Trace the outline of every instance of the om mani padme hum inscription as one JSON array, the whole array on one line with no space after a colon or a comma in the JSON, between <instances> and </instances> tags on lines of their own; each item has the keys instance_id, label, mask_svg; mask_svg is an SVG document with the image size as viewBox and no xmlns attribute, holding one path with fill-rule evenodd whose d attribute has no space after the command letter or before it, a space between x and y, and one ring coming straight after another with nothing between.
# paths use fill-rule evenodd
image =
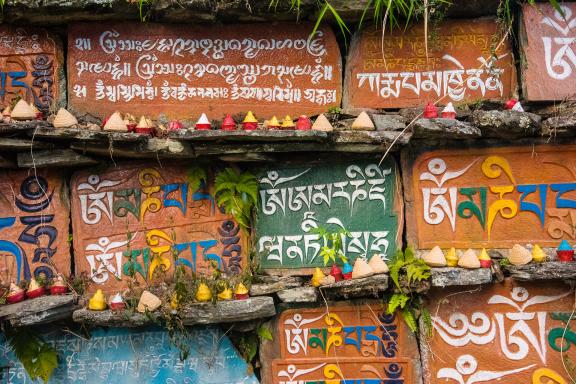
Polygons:
<instances>
[{"instance_id":1,"label":"om mani padme hum inscription","mask_svg":"<svg viewBox=\"0 0 576 384\"><path fill-rule=\"evenodd\" d=\"M69 102L74 110L107 115L117 110L154 116L164 112L171 118L196 118L202 113L207 113L209 118L222 118L225 113L236 113L251 110L260 118L290 114L294 116L325 112L329 107L341 105L341 62L339 49L333 32L328 28L321 28L309 39L312 25L274 24L213 25L166 25L135 23L107 24L82 24L70 26L68 45Z\"/></svg>"},{"instance_id":2,"label":"om mani padme hum inscription","mask_svg":"<svg viewBox=\"0 0 576 384\"><path fill-rule=\"evenodd\" d=\"M497 32L498 25L494 20L477 19L475 20L444 20L436 31L437 39L431 39L428 45L428 59L426 55L423 25L412 25L403 32L397 29L390 33L387 29L382 48L382 31L369 28L359 32L353 41L347 62L344 101L344 107L348 109L369 108L396 108L422 106L427 102L431 102L443 98L440 104L451 102L470 102L481 99L506 99L516 90L516 74L510 44L505 40L496 52L496 58L492 54L493 37Z\"/></svg>"}]
</instances>

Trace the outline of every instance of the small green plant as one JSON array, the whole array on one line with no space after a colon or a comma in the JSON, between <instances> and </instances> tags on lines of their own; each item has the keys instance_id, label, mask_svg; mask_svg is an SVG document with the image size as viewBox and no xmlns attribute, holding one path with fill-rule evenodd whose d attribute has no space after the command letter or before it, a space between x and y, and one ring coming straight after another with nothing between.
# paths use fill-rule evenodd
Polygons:
<instances>
[{"instance_id":1,"label":"small green plant","mask_svg":"<svg viewBox=\"0 0 576 384\"><path fill-rule=\"evenodd\" d=\"M320 254L323 258L323 262L326 267L331 260L334 264L337 258L343 263L347 263L347 258L343 250L342 241L343 237L351 237L350 232L344 228L340 228L336 231L333 232L329 231L324 227L319 227L311 229L310 233L319 235L323 239L324 245L320 250Z\"/></svg>"},{"instance_id":2,"label":"small green plant","mask_svg":"<svg viewBox=\"0 0 576 384\"><path fill-rule=\"evenodd\" d=\"M149 10L145 9L148 8L155 1L153 0L127 0L130 2L136 2L138 7L140 21L143 22L147 21L147 20L149 16L148 14Z\"/></svg>"},{"instance_id":3,"label":"small green plant","mask_svg":"<svg viewBox=\"0 0 576 384\"><path fill-rule=\"evenodd\" d=\"M29 330L21 328L17 330L11 329L6 330L7 339L17 358L22 364L32 381L40 379L46 384L51 376L54 370L58 365L58 358L56 350L49 344L44 341L37 333Z\"/></svg>"},{"instance_id":4,"label":"small green plant","mask_svg":"<svg viewBox=\"0 0 576 384\"><path fill-rule=\"evenodd\" d=\"M203 168L195 166L188 169L187 172L187 180L189 188L192 193L196 192L203 184L207 183L207 176L206 172Z\"/></svg>"},{"instance_id":5,"label":"small green plant","mask_svg":"<svg viewBox=\"0 0 576 384\"><path fill-rule=\"evenodd\" d=\"M418 328L417 322L420 317L423 320L427 334L431 334L432 324L431 317L429 311L423 306L422 298L410 289L412 284L421 282L429 279L431 274L429 266L421 259L415 257L414 252L409 246L404 252L398 250L389 265L390 273L390 277L394 283L395 289L388 301L387 312L391 314L398 310L406 323L411 330L417 334Z\"/></svg>"},{"instance_id":6,"label":"small green plant","mask_svg":"<svg viewBox=\"0 0 576 384\"><path fill-rule=\"evenodd\" d=\"M215 195L218 206L223 208L227 214L231 214L239 225L246 230L251 228L251 220L254 208L256 207L258 199L258 181L255 175L249 172L242 172L235 168L227 168L217 174L215 180Z\"/></svg>"}]
</instances>

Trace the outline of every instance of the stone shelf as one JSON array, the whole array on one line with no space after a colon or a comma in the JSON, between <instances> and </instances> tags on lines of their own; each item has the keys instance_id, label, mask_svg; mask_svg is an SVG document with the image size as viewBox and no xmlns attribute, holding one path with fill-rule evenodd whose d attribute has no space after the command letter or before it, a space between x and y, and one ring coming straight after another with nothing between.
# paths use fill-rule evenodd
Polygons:
<instances>
[{"instance_id":1,"label":"stone shelf","mask_svg":"<svg viewBox=\"0 0 576 384\"><path fill-rule=\"evenodd\" d=\"M576 279L576 262L563 262L553 261L555 262L535 263L520 266L508 265L503 268L510 273L510 275L514 280L521 281L550 280L572 280Z\"/></svg>"},{"instance_id":2,"label":"stone shelf","mask_svg":"<svg viewBox=\"0 0 576 384\"><path fill-rule=\"evenodd\" d=\"M305 281L304 277L292 276L285 277L269 276L259 276L257 277L260 282L252 284L250 288L250 296L260 296L273 294L279 291L286 290L303 286Z\"/></svg>"},{"instance_id":3,"label":"stone shelf","mask_svg":"<svg viewBox=\"0 0 576 384\"><path fill-rule=\"evenodd\" d=\"M76 295L68 295L46 296L25 300L19 303L11 304L0 306L0 321L7 321L13 326L17 327L22 326L29 326L39 324L43 324L51 322L70 318L77 307L77 303L78 299Z\"/></svg>"},{"instance_id":4,"label":"stone shelf","mask_svg":"<svg viewBox=\"0 0 576 384\"><path fill-rule=\"evenodd\" d=\"M240 322L265 318L274 316L276 312L273 298L263 296L250 298L246 300L220 301L215 304L211 303L196 303L187 305L178 311L184 325L212 324ZM102 326L125 327L136 327L145 325L162 320L162 316L161 312L145 314L138 313L131 310L116 312L110 310L100 311L92 311L84 308L73 312L73 321L91 325Z\"/></svg>"},{"instance_id":5,"label":"stone shelf","mask_svg":"<svg viewBox=\"0 0 576 384\"><path fill-rule=\"evenodd\" d=\"M453 267L446 267L442 268L431 268L431 286L434 287L459 286L473 285L491 283L492 281L492 273L490 268L468 269Z\"/></svg>"},{"instance_id":6,"label":"stone shelf","mask_svg":"<svg viewBox=\"0 0 576 384\"><path fill-rule=\"evenodd\" d=\"M327 132L308 130L310 131L284 130L265 130L245 131L199 130L186 130L181 133L171 133L169 137L175 139L193 141L230 141L251 142L300 141L306 141L319 142L327 140L328 136Z\"/></svg>"},{"instance_id":7,"label":"stone shelf","mask_svg":"<svg viewBox=\"0 0 576 384\"><path fill-rule=\"evenodd\" d=\"M35 129L39 129L51 127L51 125L45 121L38 121L34 120L32 121L28 121L5 123L0 123L0 134L22 132L31 131Z\"/></svg>"},{"instance_id":8,"label":"stone shelf","mask_svg":"<svg viewBox=\"0 0 576 384\"><path fill-rule=\"evenodd\" d=\"M388 287L388 274L380 274L364 278L347 280L343 280L330 285L320 287L320 293L327 299L333 300L342 298L344 299L361 297L376 296L380 293L384 292Z\"/></svg>"}]
</instances>

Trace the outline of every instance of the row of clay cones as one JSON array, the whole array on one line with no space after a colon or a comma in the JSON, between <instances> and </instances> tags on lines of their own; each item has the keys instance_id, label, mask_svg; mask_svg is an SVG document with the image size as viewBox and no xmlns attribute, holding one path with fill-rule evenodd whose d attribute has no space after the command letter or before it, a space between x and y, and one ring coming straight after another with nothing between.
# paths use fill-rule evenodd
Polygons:
<instances>
[{"instance_id":1,"label":"row of clay cones","mask_svg":"<svg viewBox=\"0 0 576 384\"><path fill-rule=\"evenodd\" d=\"M10 284L10 287L6 297L6 302L10 304L18 303L26 298L32 299L46 294L45 288L39 284L35 278L32 278L29 283L27 291L25 291L17 285L13 283ZM62 275L57 275L52 281L49 290L51 295L61 295L66 293L68 289L67 283Z\"/></svg>"},{"instance_id":2,"label":"row of clay cones","mask_svg":"<svg viewBox=\"0 0 576 384\"><path fill-rule=\"evenodd\" d=\"M437 107L433 103L429 102L424 108L422 116L424 118L430 119L439 117ZM452 103L448 102L441 113L441 118L452 119L456 119L456 111ZM525 112L521 104L518 100L514 99L509 99L504 105L504 109L520 112Z\"/></svg>"},{"instance_id":3,"label":"row of clay cones","mask_svg":"<svg viewBox=\"0 0 576 384\"><path fill-rule=\"evenodd\" d=\"M356 279L368 277L377 274L387 273L389 270L387 265L379 254L374 254L368 262L364 258L358 257L355 261L353 269L348 263L345 263L342 270L335 264L333 265L329 275L325 276L320 268L316 268L312 277L312 284L314 287L330 285L341 280Z\"/></svg>"}]
</instances>

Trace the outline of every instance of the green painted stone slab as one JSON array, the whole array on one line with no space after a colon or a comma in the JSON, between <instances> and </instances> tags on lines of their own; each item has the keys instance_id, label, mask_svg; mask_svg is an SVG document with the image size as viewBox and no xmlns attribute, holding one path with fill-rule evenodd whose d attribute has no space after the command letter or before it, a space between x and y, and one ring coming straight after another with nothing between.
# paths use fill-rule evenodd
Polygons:
<instances>
[{"instance_id":1,"label":"green painted stone slab","mask_svg":"<svg viewBox=\"0 0 576 384\"><path fill-rule=\"evenodd\" d=\"M259 176L259 203L256 230L256 249L261 269L266 273L284 275L309 275L312 268L324 266L320 251L324 241L310 230L316 227L324 227L331 231L344 226L353 237L344 239L344 250L351 264L359 256L371 257L376 252L391 258L400 242L403 223L401 188L395 161L387 160L379 167L377 162L361 161L338 163L265 169Z\"/></svg>"}]
</instances>

